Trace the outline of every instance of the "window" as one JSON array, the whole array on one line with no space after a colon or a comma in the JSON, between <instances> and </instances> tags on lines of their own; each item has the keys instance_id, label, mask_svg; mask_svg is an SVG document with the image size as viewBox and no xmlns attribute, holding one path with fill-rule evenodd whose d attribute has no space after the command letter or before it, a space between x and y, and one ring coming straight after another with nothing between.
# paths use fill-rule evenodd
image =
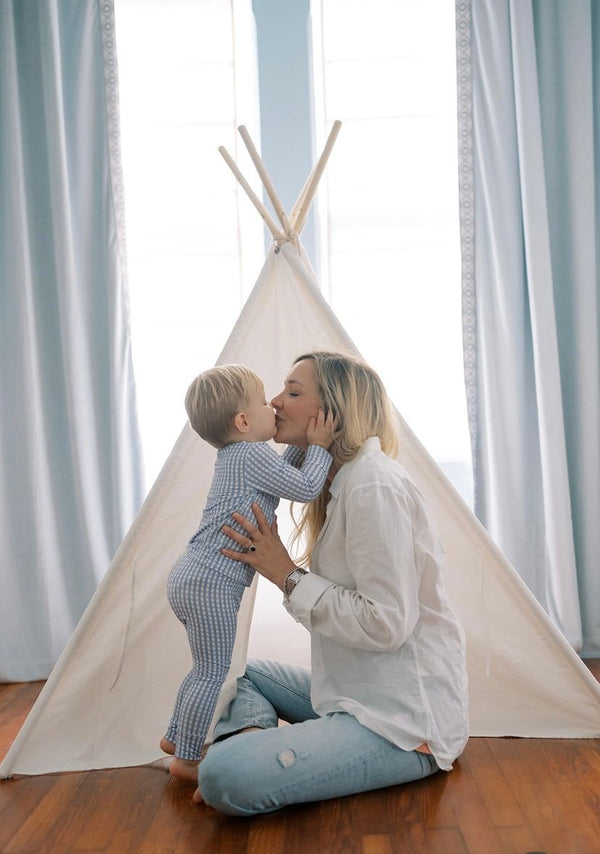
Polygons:
<instances>
[{"instance_id":1,"label":"window","mask_svg":"<svg viewBox=\"0 0 600 854\"><path fill-rule=\"evenodd\" d=\"M460 242L459 236L454 7L443 0L329 0L313 0L312 11L316 115L319 145L335 118L344 122L319 195L322 257L321 283L336 314L366 359L378 369L401 414L467 500L471 501L471 469L462 358Z\"/></svg>"},{"instance_id":2,"label":"window","mask_svg":"<svg viewBox=\"0 0 600 854\"><path fill-rule=\"evenodd\" d=\"M379 372L405 419L468 501L471 495L469 449L462 365L461 314L453 4L438 0L313 0L303 76L314 81L312 113L302 120L308 147L320 151L334 118L344 123L317 198L317 264L324 293L361 352ZM299 72L292 62L284 69L277 51L278 39L307 25L308 0L282 5L275 0L254 0L258 40L250 0L116 0L117 32L134 354L141 426L150 484L167 456L184 422L183 395L194 373L214 364L265 257L262 223L216 152L224 143L250 180L254 173L234 128L243 122L259 144L257 66L261 67L260 114L272 150L281 149L283 168L295 174L291 182L299 191L307 170L275 136L289 127L295 110L310 110L310 100L295 97L288 77L284 95L268 94L267 83ZM264 157L284 204L292 205L274 167Z\"/></svg>"},{"instance_id":3,"label":"window","mask_svg":"<svg viewBox=\"0 0 600 854\"><path fill-rule=\"evenodd\" d=\"M236 126L243 121L258 142L257 82L252 13L249 0L116 0L115 7L119 73L121 122L133 356L148 487L152 484L185 423L184 395L194 375L215 362L263 263L262 224L217 151L222 144L237 159L239 142Z\"/></svg>"}]
</instances>

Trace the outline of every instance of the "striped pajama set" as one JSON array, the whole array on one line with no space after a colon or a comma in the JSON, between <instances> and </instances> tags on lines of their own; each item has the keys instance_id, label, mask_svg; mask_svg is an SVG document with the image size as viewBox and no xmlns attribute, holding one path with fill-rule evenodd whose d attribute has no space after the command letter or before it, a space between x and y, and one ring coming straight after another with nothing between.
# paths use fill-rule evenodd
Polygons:
<instances>
[{"instance_id":1,"label":"striped pajama set","mask_svg":"<svg viewBox=\"0 0 600 854\"><path fill-rule=\"evenodd\" d=\"M266 443L237 441L218 450L213 478L199 527L170 573L167 588L168 600L175 614L186 628L194 665L179 687L173 714L164 737L176 744L175 757L198 761L213 716L221 687L228 673L236 633L237 615L244 590L252 581L255 570L243 563L221 555L220 548L244 550L231 541L222 531L223 524L244 532L232 519L232 512L238 512L250 519L254 519L251 507L254 502L259 504L271 525L280 498L304 502L316 498L324 485L332 460L328 451L319 445L310 445L307 452L290 445L281 456Z\"/></svg>"}]
</instances>

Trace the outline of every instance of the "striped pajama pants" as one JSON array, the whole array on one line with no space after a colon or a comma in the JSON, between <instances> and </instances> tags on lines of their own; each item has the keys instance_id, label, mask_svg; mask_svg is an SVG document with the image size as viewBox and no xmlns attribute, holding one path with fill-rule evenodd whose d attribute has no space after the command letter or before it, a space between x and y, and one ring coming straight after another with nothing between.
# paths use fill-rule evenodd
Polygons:
<instances>
[{"instance_id":1,"label":"striped pajama pants","mask_svg":"<svg viewBox=\"0 0 600 854\"><path fill-rule=\"evenodd\" d=\"M171 570L167 586L168 600L175 614L185 627L192 653L193 667L184 679L178 692L172 717L165 737L176 745L175 756L189 760L198 760L211 723L221 687L229 670L236 631L238 610L246 585L241 581L198 563L193 554L185 552Z\"/></svg>"}]
</instances>

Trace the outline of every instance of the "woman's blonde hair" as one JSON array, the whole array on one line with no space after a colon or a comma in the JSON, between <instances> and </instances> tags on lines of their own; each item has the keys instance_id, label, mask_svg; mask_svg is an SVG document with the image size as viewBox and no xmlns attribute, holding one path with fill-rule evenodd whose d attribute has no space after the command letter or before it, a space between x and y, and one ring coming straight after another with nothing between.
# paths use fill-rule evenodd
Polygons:
<instances>
[{"instance_id":1,"label":"woman's blonde hair","mask_svg":"<svg viewBox=\"0 0 600 854\"><path fill-rule=\"evenodd\" d=\"M381 379L373 369L354 356L333 352L317 351L298 356L293 364L306 360L312 361L320 399L326 413L332 411L337 421L337 435L329 450L332 455L335 470L354 458L368 437L379 437L382 449L387 455L396 456L398 449L398 423ZM321 493L316 499L302 507L293 540L297 543L303 535L305 539L305 550L298 562L306 565L309 561L315 542L324 523L329 495L329 482L326 483Z\"/></svg>"},{"instance_id":2,"label":"woman's blonde hair","mask_svg":"<svg viewBox=\"0 0 600 854\"><path fill-rule=\"evenodd\" d=\"M264 388L262 380L254 371L244 365L221 365L203 372L193 380L188 389L185 400L185 406L192 428L207 442L217 448L223 447L230 440L236 415L248 405L253 394L259 392Z\"/></svg>"}]
</instances>

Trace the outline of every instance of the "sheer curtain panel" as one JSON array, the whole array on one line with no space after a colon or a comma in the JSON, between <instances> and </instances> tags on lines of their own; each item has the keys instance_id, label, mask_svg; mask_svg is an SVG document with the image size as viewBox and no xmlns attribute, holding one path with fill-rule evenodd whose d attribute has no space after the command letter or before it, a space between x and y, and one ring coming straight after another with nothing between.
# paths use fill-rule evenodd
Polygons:
<instances>
[{"instance_id":1,"label":"sheer curtain panel","mask_svg":"<svg viewBox=\"0 0 600 854\"><path fill-rule=\"evenodd\" d=\"M458 0L458 24L463 210L463 247L465 251L465 308L470 408L475 465L476 507L478 515L565 636L584 655L600 655L600 442L600 399L598 277L599 106L600 8L587 0L535 2L528 0Z\"/></svg>"},{"instance_id":2,"label":"sheer curtain panel","mask_svg":"<svg viewBox=\"0 0 600 854\"><path fill-rule=\"evenodd\" d=\"M28 2L5 0L0 4L0 253L0 382L2 409L0 416L0 542L2 590L0 601L0 681L41 679L47 676L109 563L140 502L142 490L129 338L118 149L117 89L112 2L95 0Z\"/></svg>"}]
</instances>

